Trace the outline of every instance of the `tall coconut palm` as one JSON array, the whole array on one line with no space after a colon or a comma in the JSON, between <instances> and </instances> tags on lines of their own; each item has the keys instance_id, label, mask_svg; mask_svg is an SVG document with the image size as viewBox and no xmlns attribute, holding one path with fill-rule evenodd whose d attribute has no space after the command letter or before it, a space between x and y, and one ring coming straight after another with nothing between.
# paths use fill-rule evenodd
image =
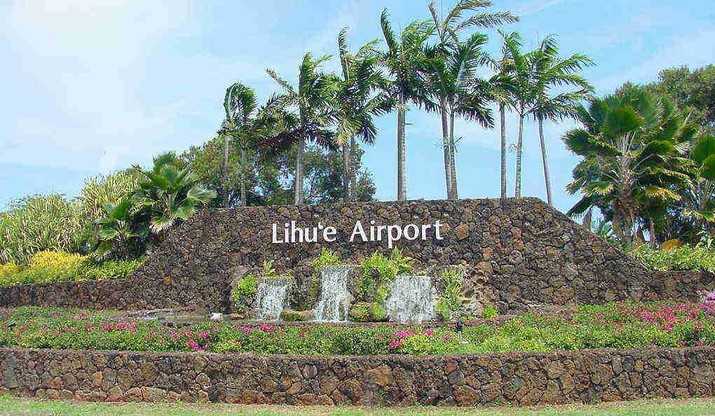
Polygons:
<instances>
[{"instance_id":1,"label":"tall coconut palm","mask_svg":"<svg viewBox=\"0 0 715 416\"><path fill-rule=\"evenodd\" d=\"M593 88L578 72L584 67L593 63L587 56L580 54L574 54L565 58L558 57L558 46L553 36L546 36L532 56L532 63L533 83L532 88L534 101L531 113L538 124L539 137L542 159L544 178L548 204L553 205L552 193L543 127L544 121L549 120L556 121L575 116L579 103L591 93Z\"/></svg>"},{"instance_id":2,"label":"tall coconut palm","mask_svg":"<svg viewBox=\"0 0 715 416\"><path fill-rule=\"evenodd\" d=\"M429 98L423 73L425 68L426 62L424 47L433 32L433 26L427 21L416 21L409 24L400 34L399 40L390 23L388 10L384 9L381 14L381 26L383 35L387 48L381 55L381 61L391 78L387 91L388 95L394 100L397 108L397 201L406 201L406 113L410 101L429 109L435 108Z\"/></svg>"},{"instance_id":3,"label":"tall coconut palm","mask_svg":"<svg viewBox=\"0 0 715 416\"><path fill-rule=\"evenodd\" d=\"M342 146L344 175L343 182L345 200L355 200L356 177L355 160L358 153L356 137L360 138L365 144L374 144L377 130L374 124L374 117L382 115L391 110L392 101L385 92L388 84L379 67L379 57L375 48L376 41L367 43L354 53L349 52L347 40L347 28L343 28L338 36L338 48L341 67L341 71L337 84L337 96L335 101L337 117L336 141Z\"/></svg>"},{"instance_id":4,"label":"tall coconut palm","mask_svg":"<svg viewBox=\"0 0 715 416\"><path fill-rule=\"evenodd\" d=\"M672 184L686 185L690 180L683 172L683 164L678 152L678 144L687 139L688 132L682 118L669 101L657 98L639 87L629 85L616 94L604 98L592 99L588 108L579 107L577 120L583 125L566 133L563 139L571 151L585 158L588 168L581 171L589 174L585 177L574 178L575 185L571 189L578 189L584 196L568 213L573 216L582 213L591 207L599 205L608 207L613 213L614 230L621 240L627 243L631 243L636 220L644 213L642 209L656 200L668 202L677 201L681 196L669 189Z\"/></svg>"},{"instance_id":5,"label":"tall coconut palm","mask_svg":"<svg viewBox=\"0 0 715 416\"><path fill-rule=\"evenodd\" d=\"M246 188L246 174L247 162L246 158L247 148L249 146L248 133L255 122L258 110L255 93L252 89L238 82L227 87L223 104L225 115L225 120L219 133L224 136L223 192L227 193L226 185L228 179L229 137L233 137L237 142L240 153L240 204L245 206L247 201ZM229 201L228 195L224 194L225 204L228 205Z\"/></svg>"},{"instance_id":6,"label":"tall coconut palm","mask_svg":"<svg viewBox=\"0 0 715 416\"><path fill-rule=\"evenodd\" d=\"M321 71L321 66L330 59L329 55L314 58L311 53L306 53L299 68L297 88L281 77L274 70L268 69L266 73L278 83L282 91L275 99L272 108L282 108L292 114L291 122L286 124L286 128L264 143L278 149L285 149L292 146L297 146L297 152L294 182L294 203L301 206L304 202L304 155L307 142L314 142L321 146L334 148L334 133L328 129L335 118L333 107L336 90L336 81L334 77Z\"/></svg>"},{"instance_id":7,"label":"tall coconut palm","mask_svg":"<svg viewBox=\"0 0 715 416\"><path fill-rule=\"evenodd\" d=\"M503 61L506 66L503 71L510 74L513 85L511 105L513 110L517 113L519 120L516 150L515 185L515 197L520 199L522 188L523 129L525 117L530 113L534 101L535 93L533 86L533 82L532 61L534 52L522 52L522 41L520 35L516 33L503 34L504 45L504 49L506 56Z\"/></svg>"},{"instance_id":8,"label":"tall coconut palm","mask_svg":"<svg viewBox=\"0 0 715 416\"><path fill-rule=\"evenodd\" d=\"M454 133L454 126L455 116L461 116L476 121L483 126L488 127L493 126L493 118L487 105L490 98L490 90L487 82L478 77L477 70L480 65L486 62L485 56L481 49L486 42L486 36L479 34L474 34L465 41L454 44L438 46L428 52L429 69L427 73L431 89L436 99L441 116L443 139L443 152L445 167L445 179L448 199L458 199L455 156L456 152Z\"/></svg>"},{"instance_id":9,"label":"tall coconut palm","mask_svg":"<svg viewBox=\"0 0 715 416\"><path fill-rule=\"evenodd\" d=\"M474 34L464 42L460 40L460 34L463 30L473 27L488 28L519 20L509 12L483 12L482 10L491 7L491 2L482 0L459 0L447 13L442 16L434 0L428 5L438 42L434 49L431 68L432 82L432 89L436 93L439 110L441 114L446 190L449 199L458 199L456 164L456 148L454 136L454 118L456 112L460 114L476 120L485 126L491 124L489 111L486 107L486 84L479 81L476 77L476 67L486 62L486 55L482 53L481 48L486 42L486 35ZM470 108L464 105L468 102L474 106Z\"/></svg>"},{"instance_id":10,"label":"tall coconut palm","mask_svg":"<svg viewBox=\"0 0 715 416\"><path fill-rule=\"evenodd\" d=\"M509 50L507 47L507 42L514 42L508 37L519 36L515 33L507 33L499 31L502 41L501 56L498 60L494 59L489 60L495 73L489 81L492 99L497 103L498 107L500 123L500 195L502 199L507 198L507 150L506 127L506 109L514 107L514 99L517 86L513 73L513 64L509 59Z\"/></svg>"}]
</instances>

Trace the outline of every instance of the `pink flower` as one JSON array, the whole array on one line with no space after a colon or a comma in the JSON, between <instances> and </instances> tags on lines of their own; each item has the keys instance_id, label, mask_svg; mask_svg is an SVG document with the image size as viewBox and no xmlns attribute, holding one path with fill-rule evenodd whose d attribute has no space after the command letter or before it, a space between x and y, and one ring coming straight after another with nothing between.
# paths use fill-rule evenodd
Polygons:
<instances>
[{"instance_id":1,"label":"pink flower","mask_svg":"<svg viewBox=\"0 0 715 416\"><path fill-rule=\"evenodd\" d=\"M274 332L276 326L269 324L264 323L259 326L259 328L260 330L267 333L271 333Z\"/></svg>"},{"instance_id":2,"label":"pink flower","mask_svg":"<svg viewBox=\"0 0 715 416\"><path fill-rule=\"evenodd\" d=\"M191 339L187 341L187 345L192 351L199 352L205 351L205 348L203 347L194 340L192 339Z\"/></svg>"},{"instance_id":3,"label":"pink flower","mask_svg":"<svg viewBox=\"0 0 715 416\"><path fill-rule=\"evenodd\" d=\"M410 336L411 334L411 332L407 330L402 330L398 331L394 334L396 338L401 340L406 338Z\"/></svg>"},{"instance_id":4,"label":"pink flower","mask_svg":"<svg viewBox=\"0 0 715 416\"><path fill-rule=\"evenodd\" d=\"M425 335L429 337L433 336L434 334L434 332L432 328L427 328L429 329L425 330Z\"/></svg>"},{"instance_id":5,"label":"pink flower","mask_svg":"<svg viewBox=\"0 0 715 416\"><path fill-rule=\"evenodd\" d=\"M388 348L391 350L395 350L401 347L402 345L402 339L392 339L388 345Z\"/></svg>"},{"instance_id":6,"label":"pink flower","mask_svg":"<svg viewBox=\"0 0 715 416\"><path fill-rule=\"evenodd\" d=\"M209 333L206 331L201 331L203 332L199 333L199 337L203 339L203 340L207 340L209 337Z\"/></svg>"},{"instance_id":7,"label":"pink flower","mask_svg":"<svg viewBox=\"0 0 715 416\"><path fill-rule=\"evenodd\" d=\"M249 335L252 331L253 333L253 327L252 327L248 325L242 325L240 328L241 332L245 335Z\"/></svg>"}]
</instances>

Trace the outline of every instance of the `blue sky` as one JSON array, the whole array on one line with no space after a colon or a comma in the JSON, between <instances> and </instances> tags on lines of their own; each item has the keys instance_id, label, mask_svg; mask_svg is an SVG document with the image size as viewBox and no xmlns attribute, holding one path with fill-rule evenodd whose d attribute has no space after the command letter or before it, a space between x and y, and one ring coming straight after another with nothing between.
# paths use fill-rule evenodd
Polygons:
<instances>
[{"instance_id":1,"label":"blue sky","mask_svg":"<svg viewBox=\"0 0 715 416\"><path fill-rule=\"evenodd\" d=\"M299 61L305 52L334 53L337 32L349 25L352 46L380 37L379 14L383 6L390 10L394 26L399 29L415 18L427 18L427 0L271 0L257 1L115 0L42 0L24 1L0 0L0 77L2 88L0 119L0 206L26 194L53 192L75 195L86 177L119 169L135 163L146 164L158 151L182 150L205 141L218 129L222 115L221 102L225 87L237 79L255 88L262 100L274 90L273 82L264 73L271 66L286 78L294 79ZM507 29L519 31L531 47L546 34L557 34L563 53L584 52L598 63L584 72L599 94L607 94L625 81L647 82L655 79L660 69L678 65L701 66L715 62L715 11L710 0L494 0L496 9L511 10L522 18ZM486 130L467 122L458 122L454 133L461 138L458 153L458 171L461 197L493 197L499 194L498 130ZM435 199L444 196L437 116L412 109L408 114L408 198ZM395 196L395 114L378 119L379 135L376 145L366 149L365 162L375 175L378 199L389 200ZM562 191L577 160L564 147L559 138L573 123L546 126L557 208L568 209L575 200ZM536 131L530 123L526 124L524 180L525 194L545 198ZM515 142L516 121L509 117L508 136L511 143ZM514 153L510 153L509 179L512 192ZM491 31L489 50L498 50L495 33ZM446 9L453 2L443 0L441 5Z\"/></svg>"}]
</instances>

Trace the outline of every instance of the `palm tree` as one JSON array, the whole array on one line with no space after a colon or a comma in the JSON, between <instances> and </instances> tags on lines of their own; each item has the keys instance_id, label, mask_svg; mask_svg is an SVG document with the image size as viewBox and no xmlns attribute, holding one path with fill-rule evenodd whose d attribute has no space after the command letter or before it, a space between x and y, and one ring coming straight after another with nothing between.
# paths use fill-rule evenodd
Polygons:
<instances>
[{"instance_id":1,"label":"palm tree","mask_svg":"<svg viewBox=\"0 0 715 416\"><path fill-rule=\"evenodd\" d=\"M448 199L458 199L456 164L456 147L454 137L454 121L455 113L477 121L484 126L492 125L490 110L486 107L487 91L487 84L476 78L476 67L487 62L486 55L482 53L481 48L486 42L486 35L474 34L465 42L460 41L460 32L471 27L482 27L487 28L519 20L508 12L477 12L491 6L491 1L475 0L459 0L450 11L441 18L434 0L428 6L439 42L433 50L431 70L432 80L431 86L437 97L438 105L441 115L446 188ZM462 15L470 12L474 13L465 19Z\"/></svg>"},{"instance_id":2,"label":"palm tree","mask_svg":"<svg viewBox=\"0 0 715 416\"><path fill-rule=\"evenodd\" d=\"M510 78L513 88L511 92L511 99L510 104L519 117L518 133L516 149L515 190L515 198L521 198L522 176L523 134L523 129L524 119L531 110L535 94L533 87L532 60L534 53L524 53L522 50L522 41L520 36L516 33L503 34L505 57L502 62L505 64L504 72L510 74Z\"/></svg>"},{"instance_id":3,"label":"palm tree","mask_svg":"<svg viewBox=\"0 0 715 416\"><path fill-rule=\"evenodd\" d=\"M441 115L443 139L443 150L445 169L445 179L448 199L458 199L455 157L454 123L455 114L478 122L483 126L488 127L494 125L491 111L487 106L490 96L488 84L477 76L477 68L486 60L481 48L486 42L486 36L479 34L475 34L465 41L446 46L440 46L428 52L429 60L429 69L427 73L431 89L436 97Z\"/></svg>"},{"instance_id":4,"label":"palm tree","mask_svg":"<svg viewBox=\"0 0 715 416\"><path fill-rule=\"evenodd\" d=\"M543 126L545 120L555 121L574 116L581 100L587 97L593 90L592 86L581 76L577 73L585 66L592 65L592 61L586 55L576 54L563 58L558 57L558 46L553 36L548 36L543 40L538 48L532 56L533 87L532 88L534 101L531 113L538 124L539 136L545 184L548 204L553 206L552 192L548 168L547 153L544 137ZM569 87L575 87L576 90L562 90ZM561 90L553 93L554 89Z\"/></svg>"},{"instance_id":5,"label":"palm tree","mask_svg":"<svg viewBox=\"0 0 715 416\"><path fill-rule=\"evenodd\" d=\"M240 204L245 206L247 201L246 188L246 170L247 164L246 155L248 143L248 133L252 126L255 122L257 113L257 106L255 92L250 88L238 82L236 82L227 88L223 104L225 115L225 119L219 132L224 138L223 190L226 207L229 203L227 192L229 148L229 136L237 140L240 151Z\"/></svg>"},{"instance_id":6,"label":"palm tree","mask_svg":"<svg viewBox=\"0 0 715 416\"><path fill-rule=\"evenodd\" d=\"M282 90L281 94L274 98L272 108L287 109L285 128L265 143L271 145L277 149L285 149L292 146L297 146L297 152L294 185L294 203L301 206L304 202L304 193L303 189L304 177L304 155L307 142L314 142L321 146L332 148L334 135L327 127L336 119L333 110L333 104L336 91L336 78L319 70L322 65L331 58L328 55L314 58L311 53L306 53L299 68L297 89L271 69L267 70L268 75L276 81Z\"/></svg>"},{"instance_id":7,"label":"palm tree","mask_svg":"<svg viewBox=\"0 0 715 416\"><path fill-rule=\"evenodd\" d=\"M200 183L200 179L187 167L182 167L174 154L168 153L159 156L154 159L154 164L152 170L145 170L138 167L134 167L143 177L139 187L132 197L132 202L135 212L141 212L146 213L151 231L158 236L178 222L184 221L191 217L201 206L207 204L216 197L216 192L206 188Z\"/></svg>"},{"instance_id":8,"label":"palm tree","mask_svg":"<svg viewBox=\"0 0 715 416\"><path fill-rule=\"evenodd\" d=\"M357 150L356 135L366 144L374 144L377 130L374 124L373 117L381 115L391 110L392 101L384 92L387 88L387 81L380 72L379 63L379 57L375 49L376 41L370 42L363 46L354 54L349 52L347 41L347 28L343 28L338 36L338 46L341 69L337 90L337 96L335 101L337 116L337 123L336 140L342 146L344 175L343 182L345 200L355 200L356 177L355 160L357 156Z\"/></svg>"},{"instance_id":9,"label":"palm tree","mask_svg":"<svg viewBox=\"0 0 715 416\"><path fill-rule=\"evenodd\" d=\"M429 109L435 108L429 99L423 74L426 63L424 46L434 30L428 21L416 21L409 24L401 33L398 39L389 20L389 13L385 8L381 14L381 25L383 36L388 49L382 54L381 60L391 77L387 90L388 95L395 101L397 108L397 201L406 201L406 141L405 134L407 106L410 101Z\"/></svg>"},{"instance_id":10,"label":"palm tree","mask_svg":"<svg viewBox=\"0 0 715 416\"><path fill-rule=\"evenodd\" d=\"M693 143L685 149L685 155L691 162L692 167L691 174L692 186L683 188L679 193L684 196L681 202L683 215L690 218L706 232L712 232L715 224L715 136L703 136L691 141Z\"/></svg>"},{"instance_id":11,"label":"palm tree","mask_svg":"<svg viewBox=\"0 0 715 416\"><path fill-rule=\"evenodd\" d=\"M500 125L500 195L502 199L507 199L507 150L506 127L506 109L515 107L514 101L515 91L517 87L512 70L513 64L509 59L509 50L507 46L508 42L514 42L510 37L519 36L515 33L505 33L500 30L499 33L502 38L502 57L498 60L491 59L490 63L495 72L489 81L492 99L497 103L499 112Z\"/></svg>"},{"instance_id":12,"label":"palm tree","mask_svg":"<svg viewBox=\"0 0 715 416\"><path fill-rule=\"evenodd\" d=\"M583 176L575 177L570 191L579 190L584 196L567 214L578 215L595 206L606 206L612 213L614 230L622 241L630 244L637 219L644 214L644 208L656 201L672 202L681 198L678 194L669 189L672 184L686 185L690 179L683 172L684 166L677 150L679 144L688 139L689 132L683 119L668 100L657 98L640 87L628 85L620 92L604 98L592 99L587 109L579 106L577 119L584 126L568 131L563 139L570 150L584 158Z\"/></svg>"}]
</instances>

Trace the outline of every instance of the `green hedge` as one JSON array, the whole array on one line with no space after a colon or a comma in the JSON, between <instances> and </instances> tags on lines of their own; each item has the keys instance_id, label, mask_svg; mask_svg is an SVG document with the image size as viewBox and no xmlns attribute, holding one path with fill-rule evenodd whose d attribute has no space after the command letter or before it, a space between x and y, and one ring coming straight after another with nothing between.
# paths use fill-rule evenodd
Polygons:
<instances>
[{"instance_id":1,"label":"green hedge","mask_svg":"<svg viewBox=\"0 0 715 416\"><path fill-rule=\"evenodd\" d=\"M243 324L207 322L180 329L165 327L155 322L140 320L121 320L108 312L92 312L51 308L23 307L0 315L0 346L32 348L95 349L107 350L248 352L267 354L358 355L393 354L467 354L518 351L547 351L601 348L621 348L679 347L698 345L715 345L715 318L707 313L705 306L698 304L651 304L620 303L601 306L583 306L571 319L555 316L524 315L499 325L495 323L469 326L459 333L449 327L436 328L383 326L371 327L317 325L309 326L278 326L267 324Z\"/></svg>"},{"instance_id":2,"label":"green hedge","mask_svg":"<svg viewBox=\"0 0 715 416\"><path fill-rule=\"evenodd\" d=\"M0 264L0 286L11 286L21 284L34 284L76 281L95 280L126 277L130 274L141 264L143 260L118 261L108 261L101 263L94 263L89 257L71 253L47 251L40 251L31 257L27 266L19 266L13 263Z\"/></svg>"}]
</instances>

